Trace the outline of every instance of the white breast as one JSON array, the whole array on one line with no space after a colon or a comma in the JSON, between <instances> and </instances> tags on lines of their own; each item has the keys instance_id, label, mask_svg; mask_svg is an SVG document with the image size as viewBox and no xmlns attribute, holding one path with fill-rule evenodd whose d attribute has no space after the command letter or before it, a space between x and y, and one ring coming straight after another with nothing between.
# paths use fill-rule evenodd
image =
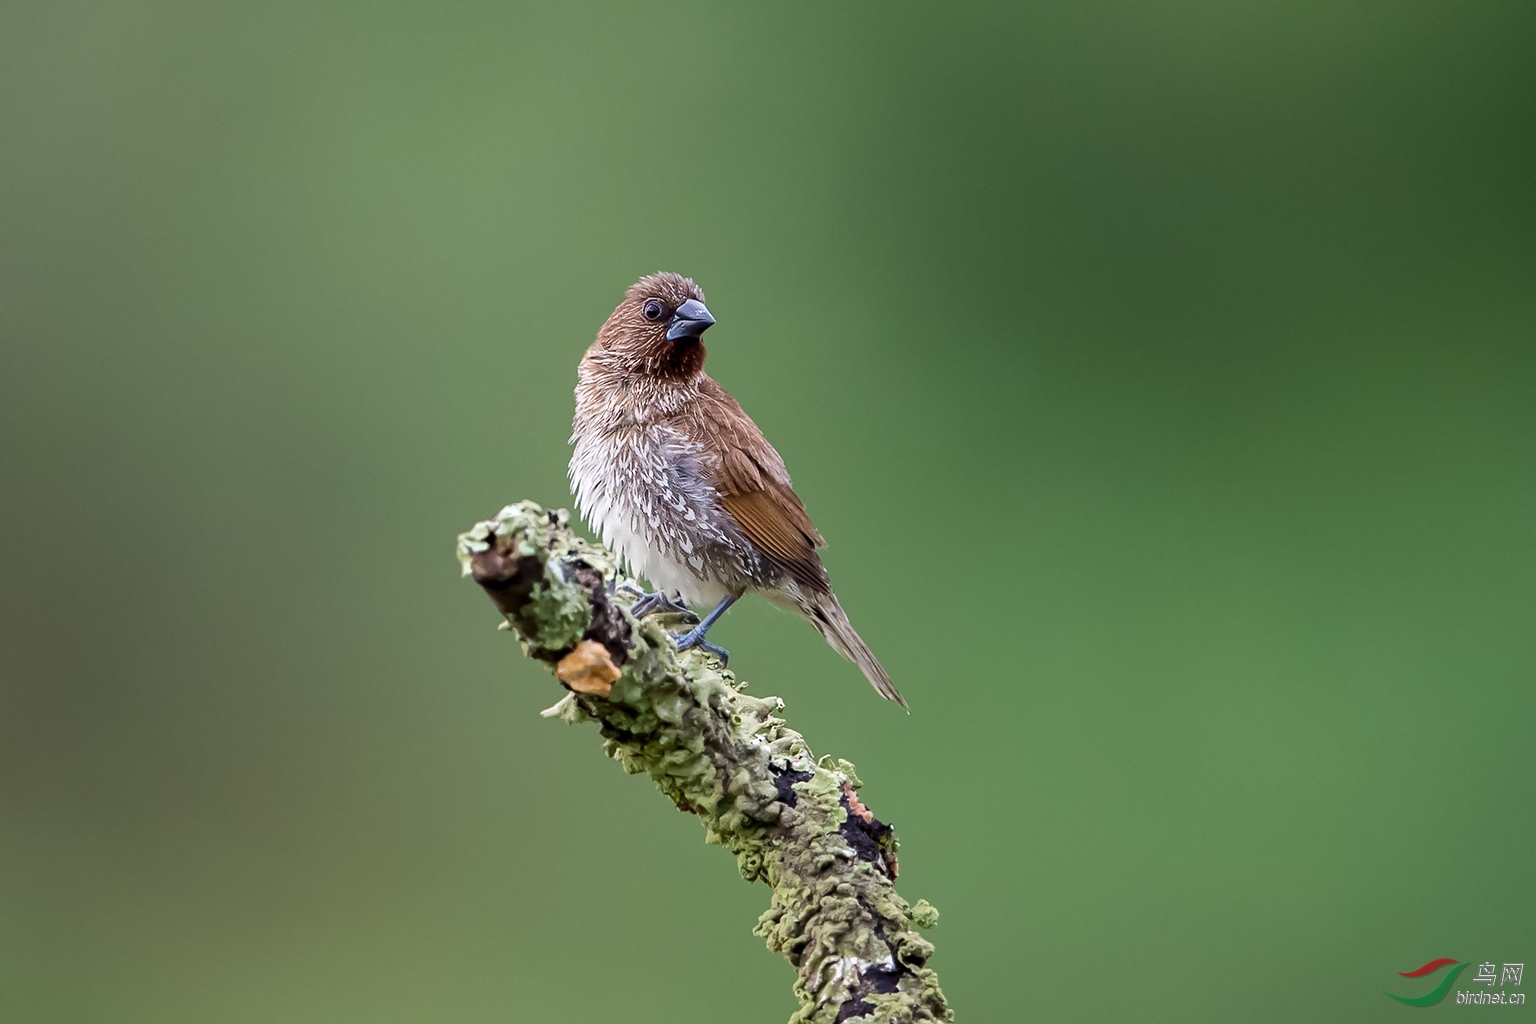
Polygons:
<instances>
[{"instance_id":1,"label":"white breast","mask_svg":"<svg viewBox=\"0 0 1536 1024\"><path fill-rule=\"evenodd\" d=\"M680 592L687 603L700 607L711 606L726 595L726 589L711 578L701 548L709 543L727 544L718 526L717 495L695 470L697 457L685 440L664 427L578 435L568 471L579 511L605 544L618 554L632 573L646 578L656 590Z\"/></svg>"}]
</instances>

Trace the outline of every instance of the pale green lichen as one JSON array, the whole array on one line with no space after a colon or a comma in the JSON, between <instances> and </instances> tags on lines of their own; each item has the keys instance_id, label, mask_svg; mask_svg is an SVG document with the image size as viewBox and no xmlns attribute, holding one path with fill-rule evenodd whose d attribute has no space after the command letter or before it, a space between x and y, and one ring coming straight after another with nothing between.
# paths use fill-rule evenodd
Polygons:
<instances>
[{"instance_id":1,"label":"pale green lichen","mask_svg":"<svg viewBox=\"0 0 1536 1024\"><path fill-rule=\"evenodd\" d=\"M798 972L793 989L801 1005L790 1024L832 1024L849 1003L844 1021L916 1022L953 1019L928 962L934 947L911 927L933 927L938 913L923 900L912 908L900 897L883 867L894 864L895 836L861 837L862 853L843 829L859 830L868 814L850 820L847 798L863 785L849 761L827 757L815 760L802 736L785 725L779 698L753 698L718 660L697 649L678 654L658 615L637 622L627 612L635 596L622 585L608 597L575 579L580 570L609 585L620 584L613 555L571 533L566 515L526 502L509 507L459 537L459 556L468 575L478 554L491 551L541 561L542 571L511 619L524 645L547 662L599 630L597 605L618 605L626 631L622 671L607 697L570 693L542 714L574 723L597 721L607 754L631 774L646 774L678 808L700 816L707 842L731 849L744 879L765 881L773 890L771 904L754 929L771 950L782 952Z\"/></svg>"},{"instance_id":2,"label":"pale green lichen","mask_svg":"<svg viewBox=\"0 0 1536 1024\"><path fill-rule=\"evenodd\" d=\"M540 584L535 586L530 597L528 615L538 624L537 631L525 639L541 648L553 650L570 648L579 641L591 622L590 604L578 588Z\"/></svg>"},{"instance_id":3,"label":"pale green lichen","mask_svg":"<svg viewBox=\"0 0 1536 1024\"><path fill-rule=\"evenodd\" d=\"M550 718L557 718L571 724L583 724L594 720L581 706L576 700L574 693L567 692L566 696L550 707L540 712L541 717Z\"/></svg>"}]
</instances>

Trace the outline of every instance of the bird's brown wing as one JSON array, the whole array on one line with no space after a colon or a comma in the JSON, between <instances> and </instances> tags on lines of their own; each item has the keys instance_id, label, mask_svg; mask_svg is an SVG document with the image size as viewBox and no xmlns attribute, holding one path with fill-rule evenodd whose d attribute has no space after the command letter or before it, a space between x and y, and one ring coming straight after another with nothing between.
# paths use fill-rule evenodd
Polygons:
<instances>
[{"instance_id":1,"label":"bird's brown wing","mask_svg":"<svg viewBox=\"0 0 1536 1024\"><path fill-rule=\"evenodd\" d=\"M708 455L705 474L720 496L722 504L744 535L800 584L817 593L829 591L826 572L815 550L825 544L791 485L782 459L735 400L714 380L705 376L700 387L700 399L688 411L690 433L702 441Z\"/></svg>"}]
</instances>

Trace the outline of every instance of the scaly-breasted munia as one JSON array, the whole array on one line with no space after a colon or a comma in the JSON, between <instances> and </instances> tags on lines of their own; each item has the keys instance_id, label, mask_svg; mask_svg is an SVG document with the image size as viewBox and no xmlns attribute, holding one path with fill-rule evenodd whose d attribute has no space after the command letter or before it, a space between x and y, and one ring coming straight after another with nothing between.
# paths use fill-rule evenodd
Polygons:
<instances>
[{"instance_id":1,"label":"scaly-breasted munia","mask_svg":"<svg viewBox=\"0 0 1536 1024\"><path fill-rule=\"evenodd\" d=\"M636 615L660 608L681 611L665 597L670 592L697 607L714 606L695 628L677 637L678 650L700 645L724 657L726 652L705 640L707 631L736 599L752 590L806 618L838 652L855 663L881 696L906 705L876 657L852 626L832 590L817 551L825 543L793 490L783 460L736 401L703 370L705 350L700 337L715 321L694 281L671 273L657 273L637 282L602 326L579 366L570 476L577 504L588 523L634 572L648 579L656 591L635 604Z\"/></svg>"}]
</instances>

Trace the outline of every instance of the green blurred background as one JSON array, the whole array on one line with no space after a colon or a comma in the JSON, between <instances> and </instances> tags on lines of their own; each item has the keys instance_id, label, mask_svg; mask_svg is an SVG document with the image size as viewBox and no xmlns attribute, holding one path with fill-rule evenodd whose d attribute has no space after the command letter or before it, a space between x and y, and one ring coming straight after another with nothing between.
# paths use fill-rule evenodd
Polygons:
<instances>
[{"instance_id":1,"label":"green blurred background","mask_svg":"<svg viewBox=\"0 0 1536 1024\"><path fill-rule=\"evenodd\" d=\"M734 610L717 633L755 693L778 693L815 748L857 762L870 806L900 830L903 892L941 908L935 964L961 1021L1362 1021L1414 1016L1380 992L1426 990L1394 975L1432 958L1536 962L1536 15L1528 3L712 4L9 2L0 9L0 810L0 1020L23 1022L781 1022L793 1010L790 969L749 933L768 898L653 789L602 758L597 733L539 719L558 687L520 654L453 560L453 535L513 499L568 505L565 468L575 362L632 279L661 268L696 276L717 316L708 364L778 445L831 546L827 560L845 605L914 705L910 718L884 702L808 628L757 600Z\"/></svg>"}]
</instances>

